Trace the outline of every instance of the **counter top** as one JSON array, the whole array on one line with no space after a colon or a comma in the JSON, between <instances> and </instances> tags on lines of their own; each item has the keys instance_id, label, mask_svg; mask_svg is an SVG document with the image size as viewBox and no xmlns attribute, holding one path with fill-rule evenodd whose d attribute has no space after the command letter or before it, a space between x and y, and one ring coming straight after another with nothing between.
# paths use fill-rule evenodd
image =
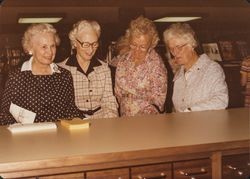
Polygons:
<instances>
[{"instance_id":1,"label":"counter top","mask_svg":"<svg viewBox=\"0 0 250 179\"><path fill-rule=\"evenodd\" d=\"M249 146L249 139L250 133L249 126L250 122L249 113L249 109L245 108L234 108L236 109L183 113L177 113L131 117L127 117L108 119L91 119L91 125L88 129L74 130L69 130L63 127L58 123L58 129L55 131L37 132L17 134L11 134L4 125L0 127L0 172L13 171L17 169L22 170L33 168L54 167L58 166L58 160L63 161L59 166L69 166L79 164L89 164L107 161L132 159L156 156L160 157L162 153L169 155L186 152L187 153L199 148L199 152L205 150L216 151ZM77 157L77 162L74 161ZM145 151L142 153L138 152Z\"/></svg>"}]
</instances>

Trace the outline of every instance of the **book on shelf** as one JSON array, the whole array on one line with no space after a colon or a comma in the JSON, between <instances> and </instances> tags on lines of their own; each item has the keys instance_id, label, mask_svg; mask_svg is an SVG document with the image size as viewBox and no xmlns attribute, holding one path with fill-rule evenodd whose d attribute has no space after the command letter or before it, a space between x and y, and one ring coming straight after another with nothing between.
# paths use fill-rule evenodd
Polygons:
<instances>
[{"instance_id":1,"label":"book on shelf","mask_svg":"<svg viewBox=\"0 0 250 179\"><path fill-rule=\"evenodd\" d=\"M237 60L236 56L235 49L233 41L228 40L226 41L219 41L220 51L222 55L223 60L226 61L233 60Z\"/></svg>"},{"instance_id":2,"label":"book on shelf","mask_svg":"<svg viewBox=\"0 0 250 179\"><path fill-rule=\"evenodd\" d=\"M240 59L242 59L250 55L250 47L248 43L246 41L242 40L239 40L235 42L239 56Z\"/></svg>"},{"instance_id":3,"label":"book on shelf","mask_svg":"<svg viewBox=\"0 0 250 179\"><path fill-rule=\"evenodd\" d=\"M64 119L61 120L61 124L62 126L67 128L70 129L82 129L89 128L90 124L89 120L85 120L78 118L73 118L72 120L68 120Z\"/></svg>"},{"instance_id":4,"label":"book on shelf","mask_svg":"<svg viewBox=\"0 0 250 179\"><path fill-rule=\"evenodd\" d=\"M206 53L209 57L211 59L217 61L222 61L222 59L219 51L218 44L216 43L203 43L202 46L204 53Z\"/></svg>"}]
</instances>

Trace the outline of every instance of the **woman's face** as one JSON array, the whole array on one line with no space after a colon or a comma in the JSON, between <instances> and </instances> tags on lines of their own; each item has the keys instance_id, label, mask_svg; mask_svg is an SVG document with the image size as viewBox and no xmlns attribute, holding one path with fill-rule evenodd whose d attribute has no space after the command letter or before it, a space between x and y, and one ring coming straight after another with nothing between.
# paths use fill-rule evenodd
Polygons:
<instances>
[{"instance_id":1,"label":"woman's face","mask_svg":"<svg viewBox=\"0 0 250 179\"><path fill-rule=\"evenodd\" d=\"M174 58L173 58L175 63L177 63L179 65L184 65L188 64L191 59L192 59L193 53L193 47L185 40L180 38L174 37L168 41L168 45L170 53L171 53Z\"/></svg>"},{"instance_id":2,"label":"woman's face","mask_svg":"<svg viewBox=\"0 0 250 179\"><path fill-rule=\"evenodd\" d=\"M136 34L132 35L131 39L130 40L130 46L132 58L136 60L140 60L145 58L148 51L151 45L151 39L149 35L134 35Z\"/></svg>"},{"instance_id":3,"label":"woman's face","mask_svg":"<svg viewBox=\"0 0 250 179\"><path fill-rule=\"evenodd\" d=\"M77 36L76 40L75 45L77 52L77 56L81 58L80 59L87 61L91 60L94 55L95 54L97 49L99 45L98 41L98 37L96 33L93 29L87 29L89 30L85 30L78 33Z\"/></svg>"},{"instance_id":4,"label":"woman's face","mask_svg":"<svg viewBox=\"0 0 250 179\"><path fill-rule=\"evenodd\" d=\"M35 63L37 63L41 65L50 65L53 61L55 57L56 53L56 44L55 37L53 33L45 32L44 33L40 33L33 36L31 40L31 51L33 55L33 59Z\"/></svg>"}]
</instances>

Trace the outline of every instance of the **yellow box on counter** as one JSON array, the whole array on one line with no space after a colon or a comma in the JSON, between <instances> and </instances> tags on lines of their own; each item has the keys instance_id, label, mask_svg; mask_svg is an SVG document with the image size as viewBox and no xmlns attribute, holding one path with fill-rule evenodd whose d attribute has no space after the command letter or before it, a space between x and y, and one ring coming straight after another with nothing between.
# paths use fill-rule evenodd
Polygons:
<instances>
[{"instance_id":1,"label":"yellow box on counter","mask_svg":"<svg viewBox=\"0 0 250 179\"><path fill-rule=\"evenodd\" d=\"M71 120L64 120L66 119L61 120L61 125L69 129L82 129L89 128L90 124L90 121L88 120L83 120L79 118L74 118Z\"/></svg>"}]
</instances>

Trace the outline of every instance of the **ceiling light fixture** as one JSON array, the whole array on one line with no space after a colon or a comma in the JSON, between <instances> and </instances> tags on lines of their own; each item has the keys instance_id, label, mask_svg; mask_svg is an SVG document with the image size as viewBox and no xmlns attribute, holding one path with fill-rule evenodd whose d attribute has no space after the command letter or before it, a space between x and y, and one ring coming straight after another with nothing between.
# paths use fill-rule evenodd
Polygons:
<instances>
[{"instance_id":1,"label":"ceiling light fixture","mask_svg":"<svg viewBox=\"0 0 250 179\"><path fill-rule=\"evenodd\" d=\"M193 20L201 19L203 17L196 16L198 17L166 17L154 20L156 22L185 22Z\"/></svg>"},{"instance_id":2,"label":"ceiling light fixture","mask_svg":"<svg viewBox=\"0 0 250 179\"><path fill-rule=\"evenodd\" d=\"M61 19L62 21L62 17L34 17L36 18L25 17L25 18L23 17L18 19L18 23L56 23L60 21Z\"/></svg>"}]
</instances>

